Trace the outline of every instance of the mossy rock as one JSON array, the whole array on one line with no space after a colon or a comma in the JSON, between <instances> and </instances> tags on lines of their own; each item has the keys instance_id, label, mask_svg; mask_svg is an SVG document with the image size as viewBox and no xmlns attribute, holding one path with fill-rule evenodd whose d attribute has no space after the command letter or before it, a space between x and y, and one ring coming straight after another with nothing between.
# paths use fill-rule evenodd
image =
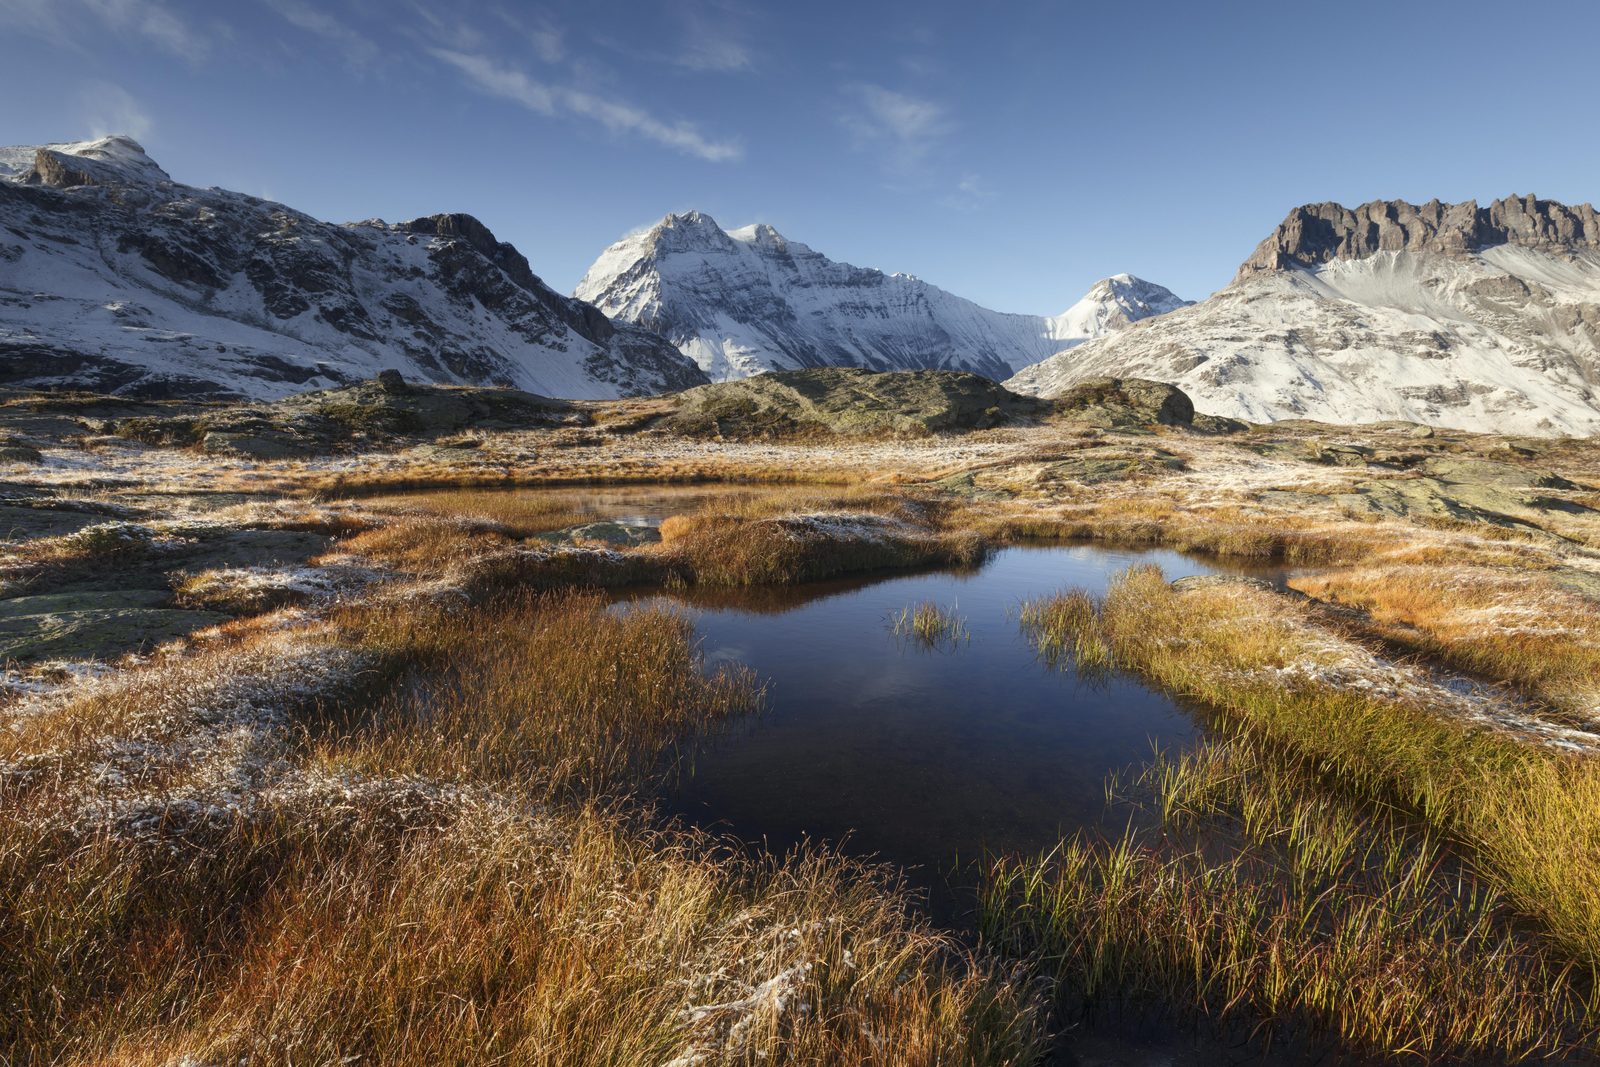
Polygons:
<instances>
[{"instance_id":1,"label":"mossy rock","mask_svg":"<svg viewBox=\"0 0 1600 1067\"><path fill-rule=\"evenodd\" d=\"M298 458L314 455L318 450L313 443L285 435L235 433L212 431L206 434L201 442L201 449L209 454L268 461Z\"/></svg>"},{"instance_id":2,"label":"mossy rock","mask_svg":"<svg viewBox=\"0 0 1600 1067\"><path fill-rule=\"evenodd\" d=\"M508 388L397 383L393 381L369 381L335 389L299 394L277 402L273 409L280 414L304 413L331 420L352 433L399 435L454 433L469 428L516 429L558 425L577 417L577 409L570 403Z\"/></svg>"},{"instance_id":3,"label":"mossy rock","mask_svg":"<svg viewBox=\"0 0 1600 1067\"><path fill-rule=\"evenodd\" d=\"M677 395L677 409L664 420L664 428L687 434L731 438L800 437L920 437L939 433L962 432L1034 420L1051 409L1048 402L1015 394L990 379L964 372L944 371L875 372L851 368L818 368L767 374L694 388Z\"/></svg>"},{"instance_id":4,"label":"mossy rock","mask_svg":"<svg viewBox=\"0 0 1600 1067\"><path fill-rule=\"evenodd\" d=\"M1167 383L1135 378L1094 377L1081 381L1052 401L1056 415L1071 421L1104 429L1156 425L1191 426L1195 417L1192 401L1183 391Z\"/></svg>"},{"instance_id":5,"label":"mossy rock","mask_svg":"<svg viewBox=\"0 0 1600 1067\"><path fill-rule=\"evenodd\" d=\"M43 456L39 449L31 446L14 442L0 442L0 463L11 463L37 465L43 462Z\"/></svg>"},{"instance_id":6,"label":"mossy rock","mask_svg":"<svg viewBox=\"0 0 1600 1067\"><path fill-rule=\"evenodd\" d=\"M50 594L19 597L0 601L0 661L26 662L49 659L105 659L147 649L227 619L222 614L169 607L170 595L157 589Z\"/></svg>"},{"instance_id":7,"label":"mossy rock","mask_svg":"<svg viewBox=\"0 0 1600 1067\"><path fill-rule=\"evenodd\" d=\"M1177 456L1158 448L1131 448L1110 445L1084 448L1065 458L1051 462L1040 469L1036 479L1041 484L1068 481L1086 485L1151 477L1183 470L1187 464Z\"/></svg>"},{"instance_id":8,"label":"mossy rock","mask_svg":"<svg viewBox=\"0 0 1600 1067\"><path fill-rule=\"evenodd\" d=\"M589 416L574 404L507 388L394 383L393 379L382 384L375 380L342 387L299 394L269 403L242 404L171 416L143 415L117 420L111 428L118 436L161 447L199 447L208 453L260 460L301 458L343 451L358 441L390 441L454 434L471 429L529 429L581 423Z\"/></svg>"},{"instance_id":9,"label":"mossy rock","mask_svg":"<svg viewBox=\"0 0 1600 1067\"><path fill-rule=\"evenodd\" d=\"M1526 527L1542 513L1595 514L1595 510L1580 503L1537 493L1537 472L1523 472L1509 478L1522 485L1483 481L1449 481L1436 477L1409 478L1357 483L1350 492L1335 495L1334 499L1348 511L1414 518L1447 519L1462 522L1480 522L1507 527ZM1466 473L1462 467L1446 467L1456 478Z\"/></svg>"}]
</instances>

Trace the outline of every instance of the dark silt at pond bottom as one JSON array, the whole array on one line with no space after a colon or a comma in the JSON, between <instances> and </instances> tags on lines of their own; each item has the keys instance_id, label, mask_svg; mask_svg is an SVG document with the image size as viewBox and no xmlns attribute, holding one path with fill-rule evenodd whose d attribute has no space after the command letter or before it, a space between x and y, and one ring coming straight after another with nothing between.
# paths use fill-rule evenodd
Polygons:
<instances>
[{"instance_id":1,"label":"dark silt at pond bottom","mask_svg":"<svg viewBox=\"0 0 1600 1067\"><path fill-rule=\"evenodd\" d=\"M731 663L751 667L767 688L766 708L694 746L659 800L665 813L781 854L803 840L826 841L903 868L937 921L958 927L970 919L972 875L965 865L991 852L1036 854L1083 827L1119 832L1132 807L1107 807L1107 776L1149 761L1156 746L1174 750L1195 741L1203 727L1172 699L1123 676L1090 681L1041 660L1018 626L1018 607L1024 600L1073 586L1101 593L1114 574L1136 563L1154 563L1172 579L1223 569L1173 552L1053 546L1004 548L975 570L897 574L776 589L690 591L640 599L676 604L691 611L708 669ZM959 612L971 637L931 648L893 634L891 616L924 599Z\"/></svg>"}]
</instances>

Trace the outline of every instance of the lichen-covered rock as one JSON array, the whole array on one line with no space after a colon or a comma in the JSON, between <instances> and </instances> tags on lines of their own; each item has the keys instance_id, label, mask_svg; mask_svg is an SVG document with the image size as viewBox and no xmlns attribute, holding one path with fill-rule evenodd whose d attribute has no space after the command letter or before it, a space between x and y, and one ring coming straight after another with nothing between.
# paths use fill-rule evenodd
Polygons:
<instances>
[{"instance_id":1,"label":"lichen-covered rock","mask_svg":"<svg viewBox=\"0 0 1600 1067\"><path fill-rule=\"evenodd\" d=\"M321 455L341 450L357 440L369 441L411 437L425 439L469 429L523 429L585 422L587 416L572 404L508 388L412 384L390 378L294 395L275 402L210 408L199 413L163 417L139 416L112 423L119 435L149 444L186 447L198 445L203 452L266 461Z\"/></svg>"},{"instance_id":2,"label":"lichen-covered rock","mask_svg":"<svg viewBox=\"0 0 1600 1067\"><path fill-rule=\"evenodd\" d=\"M1193 404L1183 391L1169 384L1138 378L1099 377L1082 380L1054 400L1056 413L1075 421L1102 428L1158 424L1187 426L1193 422L1195 415Z\"/></svg>"},{"instance_id":3,"label":"lichen-covered rock","mask_svg":"<svg viewBox=\"0 0 1600 1067\"><path fill-rule=\"evenodd\" d=\"M797 435L838 436L915 436L982 429L1039 417L1051 409L1047 403L1013 394L992 380L974 374L950 371L873 372L850 368L820 368L802 371L779 372L692 389L678 396L677 409L666 421L667 427L684 433L735 438Z\"/></svg>"}]
</instances>

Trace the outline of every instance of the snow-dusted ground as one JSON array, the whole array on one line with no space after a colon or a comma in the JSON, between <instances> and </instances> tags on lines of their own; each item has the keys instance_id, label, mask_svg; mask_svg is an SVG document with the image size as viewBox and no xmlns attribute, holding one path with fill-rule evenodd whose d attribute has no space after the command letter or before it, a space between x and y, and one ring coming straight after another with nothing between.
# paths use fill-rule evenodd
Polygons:
<instances>
[{"instance_id":1,"label":"snow-dusted ground","mask_svg":"<svg viewBox=\"0 0 1600 1067\"><path fill-rule=\"evenodd\" d=\"M1401 662L1329 630L1297 614L1285 612L1275 593L1270 599L1258 591L1241 586L1239 596L1265 627L1292 626L1299 641L1299 657L1280 667L1265 667L1248 675L1248 681L1267 681L1286 690L1307 688L1344 690L1426 709L1443 717L1504 731L1552 747L1588 752L1600 752L1600 731L1556 720L1547 710L1529 702L1506 687L1478 681L1417 662Z\"/></svg>"},{"instance_id":2,"label":"snow-dusted ground","mask_svg":"<svg viewBox=\"0 0 1600 1067\"><path fill-rule=\"evenodd\" d=\"M1124 273L1104 280L1063 314L1052 317L994 312L907 274L889 274L834 261L762 224L726 232L702 212L669 215L653 228L625 237L602 252L574 292L616 319L651 329L679 347L715 380L728 380L766 371L835 365L881 370L956 369L1002 378L1061 349L1184 305L1171 291Z\"/></svg>"},{"instance_id":3,"label":"snow-dusted ground","mask_svg":"<svg viewBox=\"0 0 1600 1067\"><path fill-rule=\"evenodd\" d=\"M1176 384L1190 395L1199 411L1257 421L1304 417L1343 425L1396 419L1485 432L1586 436L1600 432L1600 255L1590 251L1556 252L1506 245L1458 256L1397 250L1354 260L1338 259L1318 268L1247 273L1205 301L1069 350L1022 371L1005 384L1019 392L1055 396L1084 378L1101 375L1145 377Z\"/></svg>"}]
</instances>

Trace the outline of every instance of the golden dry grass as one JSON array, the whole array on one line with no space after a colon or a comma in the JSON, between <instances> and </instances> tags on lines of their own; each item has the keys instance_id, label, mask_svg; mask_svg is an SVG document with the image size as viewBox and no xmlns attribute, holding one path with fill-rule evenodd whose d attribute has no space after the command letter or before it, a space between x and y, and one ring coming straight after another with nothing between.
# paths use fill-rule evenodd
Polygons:
<instances>
[{"instance_id":1,"label":"golden dry grass","mask_svg":"<svg viewBox=\"0 0 1600 1067\"><path fill-rule=\"evenodd\" d=\"M128 737L153 757L158 746L206 730L214 703L195 683L250 647L145 669L146 677L32 719L4 756L82 754L80 773L30 782L8 777L0 791L0 989L0 1058L10 1063L326 1062L355 1058L382 1063L752 1063L1029 1064L1041 1048L1041 1015L1029 988L915 919L889 877L815 849L780 862L749 860L702 835L652 829L634 804L594 799L638 786L680 736L749 710L758 696L746 675L702 675L687 622L667 610L612 611L598 596L567 592L514 598L472 611L378 603L345 609L330 623L329 640L386 669L339 697L304 702L283 730L268 730L270 778L247 798L214 790L205 746L173 749L202 765L128 785L173 815L158 824L123 824L119 805L79 808L96 786L90 759Z\"/></svg>"},{"instance_id":2,"label":"golden dry grass","mask_svg":"<svg viewBox=\"0 0 1600 1067\"><path fill-rule=\"evenodd\" d=\"M1536 921L1552 944L1591 973L1600 973L1600 885L1589 874L1600 867L1600 763L1440 714L1430 707L1365 689L1318 682L1316 671L1330 653L1306 609L1265 591L1229 585L1175 592L1155 568L1134 568L1115 582L1087 626L1109 645L1116 666L1143 674L1169 690L1206 702L1224 716L1224 723L1305 760L1322 774L1378 804L1399 804L1465 848L1475 869L1521 913Z\"/></svg>"},{"instance_id":3,"label":"golden dry grass","mask_svg":"<svg viewBox=\"0 0 1600 1067\"><path fill-rule=\"evenodd\" d=\"M563 492L548 494L535 491L454 489L423 493L392 495L364 501L368 506L387 511L392 509L454 519L465 519L502 528L509 535L522 537L563 528L594 520L597 513L578 496Z\"/></svg>"},{"instance_id":4,"label":"golden dry grass","mask_svg":"<svg viewBox=\"0 0 1600 1067\"><path fill-rule=\"evenodd\" d=\"M1308 610L1267 591L1232 584L1175 591L1153 567L1120 575L1102 600L1074 591L1025 606L1022 624L1041 646L1138 673L1215 709L1230 740L1157 764L1144 776L1168 832L1152 836L1131 831L1118 841L1074 840L1040 860L997 860L984 891L983 918L992 937L1037 954L1069 1011L1150 1006L1237 1024L1242 1033L1330 1041L1339 1049L1427 1061L1484 1056L1514 1060L1595 1047L1599 1018L1587 1000L1600 962L1600 896L1589 873L1600 863L1600 771L1595 763L1445 716L1412 698L1321 678L1340 658L1335 636L1318 632Z\"/></svg>"},{"instance_id":5,"label":"golden dry grass","mask_svg":"<svg viewBox=\"0 0 1600 1067\"><path fill-rule=\"evenodd\" d=\"M1330 571L1296 576L1290 584L1313 597L1364 609L1378 634L1444 659L1464 669L1508 681L1584 721L1600 718L1600 602L1560 587L1549 573L1469 567L1458 564L1403 565Z\"/></svg>"},{"instance_id":6,"label":"golden dry grass","mask_svg":"<svg viewBox=\"0 0 1600 1067\"><path fill-rule=\"evenodd\" d=\"M970 565L981 559L986 549L980 536L970 531L940 526L932 508L909 498L870 492L846 495L794 496L756 501L739 508L721 507L669 518L661 524L661 553L683 565L698 583L712 585L783 584L813 580L853 572L934 565Z\"/></svg>"},{"instance_id":7,"label":"golden dry grass","mask_svg":"<svg viewBox=\"0 0 1600 1067\"><path fill-rule=\"evenodd\" d=\"M970 640L970 631L964 619L955 608L941 605L932 601L922 601L905 608L891 616L890 625L896 637L915 642L927 648L948 647Z\"/></svg>"}]
</instances>

